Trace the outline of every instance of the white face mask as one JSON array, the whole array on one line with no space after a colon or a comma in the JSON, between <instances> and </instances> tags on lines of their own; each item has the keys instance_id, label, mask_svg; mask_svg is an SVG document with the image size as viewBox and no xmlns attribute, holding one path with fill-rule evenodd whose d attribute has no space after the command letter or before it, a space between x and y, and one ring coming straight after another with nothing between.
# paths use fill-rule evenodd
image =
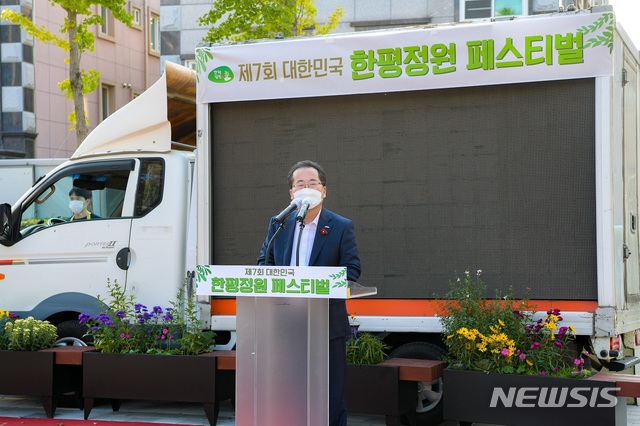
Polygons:
<instances>
[{"instance_id":1,"label":"white face mask","mask_svg":"<svg viewBox=\"0 0 640 426\"><path fill-rule=\"evenodd\" d=\"M314 189L308 188L304 188L297 191L293 194L295 200L296 199L303 200L308 197L311 201L310 208L314 208L319 205L322 201L322 192Z\"/></svg>"},{"instance_id":2,"label":"white face mask","mask_svg":"<svg viewBox=\"0 0 640 426\"><path fill-rule=\"evenodd\" d=\"M69 204L69 208L74 214L78 214L84 211L84 202L80 200L71 200Z\"/></svg>"}]
</instances>

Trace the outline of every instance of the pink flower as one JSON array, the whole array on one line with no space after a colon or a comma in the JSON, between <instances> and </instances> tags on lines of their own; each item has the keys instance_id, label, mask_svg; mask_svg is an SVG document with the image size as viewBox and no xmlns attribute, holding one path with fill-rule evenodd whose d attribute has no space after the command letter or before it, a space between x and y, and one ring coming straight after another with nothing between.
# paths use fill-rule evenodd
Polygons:
<instances>
[{"instance_id":1,"label":"pink flower","mask_svg":"<svg viewBox=\"0 0 640 426\"><path fill-rule=\"evenodd\" d=\"M501 352L502 355L504 356L508 356L509 354L509 350L507 348L503 348Z\"/></svg>"}]
</instances>

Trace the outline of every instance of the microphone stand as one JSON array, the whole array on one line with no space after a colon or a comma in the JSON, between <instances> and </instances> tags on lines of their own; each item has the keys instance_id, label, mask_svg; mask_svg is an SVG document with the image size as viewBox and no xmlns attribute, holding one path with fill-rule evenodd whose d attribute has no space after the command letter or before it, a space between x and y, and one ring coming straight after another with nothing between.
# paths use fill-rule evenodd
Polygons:
<instances>
[{"instance_id":1,"label":"microphone stand","mask_svg":"<svg viewBox=\"0 0 640 426\"><path fill-rule=\"evenodd\" d=\"M300 232L298 233L298 237L296 245L296 266L300 266L299 263L300 244L303 231L303 230L305 226L304 220L303 219L300 223L299 228L300 226Z\"/></svg>"},{"instance_id":2,"label":"microphone stand","mask_svg":"<svg viewBox=\"0 0 640 426\"><path fill-rule=\"evenodd\" d=\"M265 257L265 266L269 266L270 256L273 243L276 236L284 229L286 220L283 220L274 234L271 238L268 244ZM274 267L275 265L275 259L274 261Z\"/></svg>"}]
</instances>

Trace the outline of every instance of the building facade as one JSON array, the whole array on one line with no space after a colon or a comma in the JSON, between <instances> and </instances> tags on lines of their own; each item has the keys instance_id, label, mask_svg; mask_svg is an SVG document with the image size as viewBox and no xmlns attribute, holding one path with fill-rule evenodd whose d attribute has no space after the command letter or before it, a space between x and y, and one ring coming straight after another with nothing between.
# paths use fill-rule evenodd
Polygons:
<instances>
[{"instance_id":1,"label":"building facade","mask_svg":"<svg viewBox=\"0 0 640 426\"><path fill-rule=\"evenodd\" d=\"M74 129L70 128L68 117L73 110L73 101L66 99L57 84L69 77L69 67L65 60L69 55L57 47L43 43L29 36L17 26L5 21L0 21L0 80L2 85L0 135L0 158L29 158L70 157L78 145ZM101 73L99 89L85 96L85 105L90 129L95 128L103 119L141 93L158 79L160 74L160 0L133 0L127 2L126 8L134 17L134 23L130 28L115 19L107 10L94 5L94 10L105 18L104 25L94 25L95 49L91 52L83 52L82 69L96 69ZM67 13L60 7L44 1L22 0L0 0L2 9L8 8L30 17L36 25L43 26L57 33Z\"/></svg>"},{"instance_id":2,"label":"building facade","mask_svg":"<svg viewBox=\"0 0 640 426\"><path fill-rule=\"evenodd\" d=\"M560 2L574 3L573 0L521 0L316 0L315 4L318 12L317 20L320 24L326 21L337 5L344 8L343 18L334 32L349 32L414 25L442 24L467 20L495 17L503 13L514 15L526 15L557 12ZM211 9L213 0L161 0L162 63L166 60L182 64L191 64L194 58L195 48L206 34L207 29L197 25L197 18L203 15ZM586 4L587 0L574 0Z\"/></svg>"}]
</instances>

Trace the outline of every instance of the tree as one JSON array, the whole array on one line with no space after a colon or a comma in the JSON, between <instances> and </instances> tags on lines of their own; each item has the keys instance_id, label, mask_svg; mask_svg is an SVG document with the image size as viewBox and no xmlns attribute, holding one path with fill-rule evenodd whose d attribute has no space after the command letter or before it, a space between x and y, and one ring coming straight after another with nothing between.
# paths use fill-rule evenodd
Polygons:
<instances>
[{"instance_id":1,"label":"tree","mask_svg":"<svg viewBox=\"0 0 640 426\"><path fill-rule=\"evenodd\" d=\"M238 41L277 37L287 37L303 35L326 34L335 28L341 19L344 11L343 7L337 7L330 16L328 22L319 27L316 20L317 12L314 0L275 0L271 1L259 0L214 0L211 11L197 19L199 26L211 26L203 40L204 42Z\"/></svg>"},{"instance_id":2,"label":"tree","mask_svg":"<svg viewBox=\"0 0 640 426\"><path fill-rule=\"evenodd\" d=\"M69 116L69 120L75 128L78 144L82 142L88 134L88 124L84 106L84 95L93 91L98 87L100 73L96 70L82 70L81 65L82 52L93 51L95 46L95 36L91 30L91 25L101 25L103 21L100 6L104 7L110 11L114 18L130 27L133 17L125 10L126 0L48 0L52 6L60 6L67 14L59 32L63 37L53 33L44 26L38 26L25 15L5 8L0 17L21 27L27 34L36 38L44 43L51 43L69 53L69 57L65 59L69 66L69 78L57 84L67 99L74 100L74 110ZM79 121L77 117L85 117Z\"/></svg>"}]
</instances>

